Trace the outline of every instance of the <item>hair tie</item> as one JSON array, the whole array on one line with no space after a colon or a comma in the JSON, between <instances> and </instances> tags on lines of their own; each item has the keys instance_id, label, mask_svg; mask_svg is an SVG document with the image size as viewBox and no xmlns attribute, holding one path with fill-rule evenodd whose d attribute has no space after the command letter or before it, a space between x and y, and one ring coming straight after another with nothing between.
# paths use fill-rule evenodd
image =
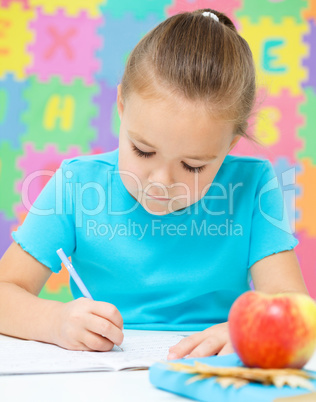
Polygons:
<instances>
[{"instance_id":1,"label":"hair tie","mask_svg":"<svg viewBox=\"0 0 316 402\"><path fill-rule=\"evenodd\" d=\"M218 22L219 22L219 20L218 16L211 12L203 12L202 15L206 17L209 17L213 19Z\"/></svg>"}]
</instances>

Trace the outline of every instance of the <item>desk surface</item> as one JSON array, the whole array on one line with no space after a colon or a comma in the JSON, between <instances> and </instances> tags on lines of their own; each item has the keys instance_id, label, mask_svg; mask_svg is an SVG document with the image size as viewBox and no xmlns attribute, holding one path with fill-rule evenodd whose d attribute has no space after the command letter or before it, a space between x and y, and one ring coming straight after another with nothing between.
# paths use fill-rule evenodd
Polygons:
<instances>
[{"instance_id":1,"label":"desk surface","mask_svg":"<svg viewBox=\"0 0 316 402\"><path fill-rule=\"evenodd\" d=\"M149 381L149 374L148 370L139 370L136 371L98 372L76 373L68 373L28 375L29 374L20 375L0 376L0 401L7 402L15 402L19 401L28 402L85 402L89 401L94 402L120 402L124 401L132 402L149 401L153 402L160 401L188 401L188 399L158 389L151 385ZM157 333L161 333L161 331L124 330L124 334ZM195 333L186 331L167 331L169 333L189 335ZM0 334L0 341L4 339L11 339Z\"/></svg>"},{"instance_id":2,"label":"desk surface","mask_svg":"<svg viewBox=\"0 0 316 402\"><path fill-rule=\"evenodd\" d=\"M115 402L129 401L130 402L149 401L154 402L159 401L188 401L188 399L158 389L151 385L148 378L149 374L148 370L141 370L137 371L99 372L53 374L24 375L0 376L0 401L13 402L19 401L28 402L38 402L42 401L49 402L85 402L89 401L94 402L102 402L106 401ZM306 368L316 370L316 351ZM150 331L136 331L126 330L124 332L137 333L137 334ZM182 332L172 332L172 333L189 335L195 332ZM0 340L8 338L0 335ZM151 331L151 333L160 333L157 331Z\"/></svg>"}]
</instances>

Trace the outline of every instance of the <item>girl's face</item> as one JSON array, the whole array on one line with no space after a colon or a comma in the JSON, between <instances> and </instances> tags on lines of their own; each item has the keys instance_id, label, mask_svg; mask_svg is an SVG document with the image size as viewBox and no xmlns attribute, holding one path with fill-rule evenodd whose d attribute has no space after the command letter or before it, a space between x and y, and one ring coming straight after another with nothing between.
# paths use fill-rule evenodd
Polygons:
<instances>
[{"instance_id":1,"label":"girl's face","mask_svg":"<svg viewBox=\"0 0 316 402\"><path fill-rule=\"evenodd\" d=\"M194 103L189 103L177 98L160 101L147 101L134 92L123 105L121 95L121 85L119 85L117 100L118 110L121 121L119 140L119 169L121 178L128 192L150 213L156 215L165 215L184 208L196 202L206 194L224 159L242 136L233 134L233 123L220 120L211 119L201 107Z\"/></svg>"}]
</instances>

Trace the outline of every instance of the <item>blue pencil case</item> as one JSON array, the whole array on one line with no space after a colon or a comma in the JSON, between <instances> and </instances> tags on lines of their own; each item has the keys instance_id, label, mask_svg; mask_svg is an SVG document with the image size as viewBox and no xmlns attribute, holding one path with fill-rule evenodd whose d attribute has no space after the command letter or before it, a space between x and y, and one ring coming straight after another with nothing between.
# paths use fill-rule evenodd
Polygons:
<instances>
[{"instance_id":1,"label":"blue pencil case","mask_svg":"<svg viewBox=\"0 0 316 402\"><path fill-rule=\"evenodd\" d=\"M257 383L250 383L238 389L232 386L223 389L221 385L215 382L215 378L204 379L188 384L184 383L195 374L173 371L164 364L159 362L152 365L149 370L149 381L157 388L199 401L226 402L273 402L276 398L296 396L310 393L310 391L302 388L292 388L286 385L281 388L271 385L265 385ZM180 362L186 364L194 365L194 361L198 361L209 365L225 367L234 366L245 367L236 353L227 355L174 360L171 362ZM313 385L316 392L316 380L309 380ZM315 376L316 373L311 371L305 370Z\"/></svg>"}]
</instances>

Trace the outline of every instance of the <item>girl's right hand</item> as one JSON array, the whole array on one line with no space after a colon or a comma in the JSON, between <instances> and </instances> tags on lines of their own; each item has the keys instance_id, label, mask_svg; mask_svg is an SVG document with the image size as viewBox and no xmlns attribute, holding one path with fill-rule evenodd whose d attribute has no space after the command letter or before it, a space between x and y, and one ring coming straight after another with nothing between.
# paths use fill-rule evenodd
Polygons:
<instances>
[{"instance_id":1,"label":"girl's right hand","mask_svg":"<svg viewBox=\"0 0 316 402\"><path fill-rule=\"evenodd\" d=\"M100 351L108 351L112 349L114 344L119 345L123 342L123 320L121 315L117 308L112 304L82 297L69 302L63 303L57 315L56 330L54 338L57 345L63 348L73 350Z\"/></svg>"}]
</instances>

